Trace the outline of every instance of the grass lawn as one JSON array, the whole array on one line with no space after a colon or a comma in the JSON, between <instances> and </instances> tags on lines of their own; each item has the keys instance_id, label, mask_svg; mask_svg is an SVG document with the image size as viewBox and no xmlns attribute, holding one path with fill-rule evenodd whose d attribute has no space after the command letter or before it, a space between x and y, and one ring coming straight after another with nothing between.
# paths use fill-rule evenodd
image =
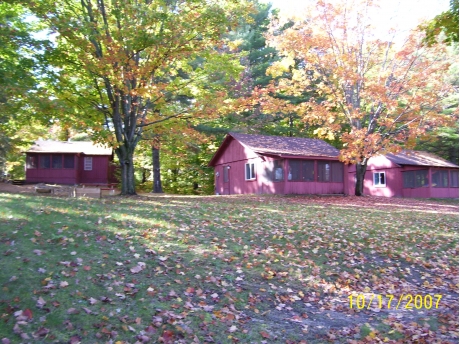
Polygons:
<instances>
[{"instance_id":1,"label":"grass lawn","mask_svg":"<svg viewBox=\"0 0 460 344\"><path fill-rule=\"evenodd\" d=\"M147 197L88 199L73 199L47 196L0 193L0 339L5 343L107 343L351 343L458 343L458 201L339 197L216 196L204 197Z\"/></svg>"}]
</instances>

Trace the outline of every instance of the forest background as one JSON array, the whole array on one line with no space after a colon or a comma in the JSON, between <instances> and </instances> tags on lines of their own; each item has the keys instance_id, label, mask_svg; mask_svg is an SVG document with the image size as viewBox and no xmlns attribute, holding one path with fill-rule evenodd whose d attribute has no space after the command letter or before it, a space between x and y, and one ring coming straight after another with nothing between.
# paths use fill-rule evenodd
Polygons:
<instances>
[{"instance_id":1,"label":"forest background","mask_svg":"<svg viewBox=\"0 0 460 344\"><path fill-rule=\"evenodd\" d=\"M304 137L320 137L342 150L351 126L337 124L337 120L328 121L334 126L305 118L303 105L324 103L324 89L319 79L307 86L300 83L302 91L288 92L279 85L293 85L302 70L308 70L300 54L291 57L279 38L308 22L307 18L286 20L269 4L253 1L235 1L230 5L200 6L200 1L153 1L157 9L131 25L127 24L139 9L126 3L121 10L105 14L100 6L104 1L93 2L88 0L77 10L73 1L50 2L46 1L28 2L6 1L0 5L0 142L0 171L10 179L24 179L24 152L36 139L89 140L111 144L117 151L118 160L132 158L133 183L137 190L187 194L213 194L213 171L207 164L226 134L231 131L259 134ZM458 165L458 0L452 0L448 10L412 30L424 34L423 48L443 53L444 74L450 87L437 102L436 119L400 139L399 146L413 145L416 149L431 151ZM122 74L101 67L101 62L113 66L121 43L130 48L129 59ZM123 108L111 107L110 93L115 96L125 92L136 109L123 115ZM138 85L126 84L126 75L136 75ZM131 141L121 139L129 127L133 124ZM116 132L118 112L124 122ZM338 113L338 103L334 101L332 113ZM129 194L136 191L127 187L124 193ZM155 27L142 21L158 23ZM124 151L119 142L126 142ZM161 185L158 179L161 165ZM426 90L435 87L425 84ZM184 20L184 15L190 16L190 20Z\"/></svg>"}]
</instances>

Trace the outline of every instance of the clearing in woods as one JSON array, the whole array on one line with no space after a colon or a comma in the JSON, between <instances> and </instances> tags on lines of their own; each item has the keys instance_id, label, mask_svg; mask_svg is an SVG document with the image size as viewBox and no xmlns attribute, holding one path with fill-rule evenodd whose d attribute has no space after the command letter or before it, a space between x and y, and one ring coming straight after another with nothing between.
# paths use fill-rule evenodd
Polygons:
<instances>
[{"instance_id":1,"label":"clearing in woods","mask_svg":"<svg viewBox=\"0 0 460 344\"><path fill-rule=\"evenodd\" d=\"M0 192L0 282L2 290L0 298L0 337L4 343L43 342L193 343L213 342L228 343L268 342L273 343L377 343L458 343L458 201L394 199L365 197L271 196L180 196L80 199L14 192Z\"/></svg>"}]
</instances>

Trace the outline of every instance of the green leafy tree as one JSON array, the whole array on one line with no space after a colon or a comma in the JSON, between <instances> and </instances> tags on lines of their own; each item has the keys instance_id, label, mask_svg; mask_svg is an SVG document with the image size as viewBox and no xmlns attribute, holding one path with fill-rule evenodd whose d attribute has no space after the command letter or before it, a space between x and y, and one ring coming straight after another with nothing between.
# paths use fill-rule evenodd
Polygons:
<instances>
[{"instance_id":1,"label":"green leafy tree","mask_svg":"<svg viewBox=\"0 0 460 344\"><path fill-rule=\"evenodd\" d=\"M430 45L434 44L440 36L444 43L450 44L459 42L459 0L451 0L449 10L442 13L437 16L432 20L422 25L421 24L421 28L426 34L425 42Z\"/></svg>"},{"instance_id":2,"label":"green leafy tree","mask_svg":"<svg viewBox=\"0 0 460 344\"><path fill-rule=\"evenodd\" d=\"M49 46L49 42L35 38L33 34L39 32L42 28L31 18L23 7L18 4L1 2L0 7L0 172L7 173L12 165L7 163L8 158L13 158L15 167L20 157L15 157L16 147L26 144L17 134L20 130L22 125L28 125L32 120L34 113L33 108L37 103L36 96L40 91L40 75L45 72L39 67L43 65L44 52Z\"/></svg>"},{"instance_id":3,"label":"green leafy tree","mask_svg":"<svg viewBox=\"0 0 460 344\"><path fill-rule=\"evenodd\" d=\"M318 136L339 135L343 144L340 160L356 166L356 176L355 195L362 196L367 163L371 157L389 152L397 152L404 145L413 146L416 141L428 128L440 127L452 122L455 117L442 115L443 101L454 90L445 77L450 64L446 57L446 48L442 43L427 47L423 44L423 35L417 32L412 33L401 47L390 41L378 39L372 29L372 20L369 16L372 4L367 1L358 1L352 8L349 3L338 4L319 1L309 19L273 37L272 42L280 51L284 58L269 68L272 75L282 77L285 72L293 70L292 78L281 78L267 88L255 91L266 111L297 112L309 124L319 125ZM301 94L307 90L313 91L319 96L298 104L273 96L280 93L293 96Z\"/></svg>"},{"instance_id":4,"label":"green leafy tree","mask_svg":"<svg viewBox=\"0 0 460 344\"><path fill-rule=\"evenodd\" d=\"M191 80L203 79L210 73L218 72L222 75L228 76L239 72L234 60L219 53L217 47L222 44L222 35L249 11L249 7L244 1L158 0L147 1L70 0L24 2L36 16L45 21L53 31L57 33L57 48L53 56L56 69L56 79L53 84L56 97L74 111L70 120L78 121L81 126L91 126L97 139L112 144L120 162L122 195L135 194L134 164L133 159L136 147L143 135L144 128L183 115L170 106L177 95L183 94L192 96L196 90ZM182 73L188 74L186 78L182 78Z\"/></svg>"}]
</instances>

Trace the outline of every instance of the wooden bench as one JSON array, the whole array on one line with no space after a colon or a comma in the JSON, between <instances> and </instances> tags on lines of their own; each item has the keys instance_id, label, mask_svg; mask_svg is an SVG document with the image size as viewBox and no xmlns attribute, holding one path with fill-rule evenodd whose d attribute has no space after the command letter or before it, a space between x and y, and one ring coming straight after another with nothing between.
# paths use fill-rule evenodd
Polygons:
<instances>
[{"instance_id":1,"label":"wooden bench","mask_svg":"<svg viewBox=\"0 0 460 344\"><path fill-rule=\"evenodd\" d=\"M118 183L81 183L82 188L90 187L91 188L97 187L100 188L114 189L117 184Z\"/></svg>"},{"instance_id":2,"label":"wooden bench","mask_svg":"<svg viewBox=\"0 0 460 344\"><path fill-rule=\"evenodd\" d=\"M81 188L75 188L75 197L92 197L101 198L101 189L99 188L90 188L85 187Z\"/></svg>"},{"instance_id":3,"label":"wooden bench","mask_svg":"<svg viewBox=\"0 0 460 344\"><path fill-rule=\"evenodd\" d=\"M53 193L54 195L54 190L53 188L43 187L36 187L35 190L38 193Z\"/></svg>"}]
</instances>

